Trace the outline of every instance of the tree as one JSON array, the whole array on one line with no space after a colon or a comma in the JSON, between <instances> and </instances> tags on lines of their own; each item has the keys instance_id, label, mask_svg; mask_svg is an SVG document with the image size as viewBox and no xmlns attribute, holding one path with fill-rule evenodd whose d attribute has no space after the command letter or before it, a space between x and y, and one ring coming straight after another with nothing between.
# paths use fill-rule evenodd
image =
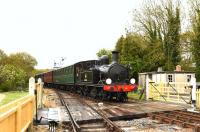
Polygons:
<instances>
[{"instance_id":1,"label":"tree","mask_svg":"<svg viewBox=\"0 0 200 132\"><path fill-rule=\"evenodd\" d=\"M180 33L181 29L180 20L180 8L178 4L176 7L173 7L173 5L172 1L170 1L166 4L168 5L165 7L167 18L167 26L166 35L164 37L164 47L165 55L167 55L167 59L168 63L166 68L172 70L173 70L174 66L175 66L181 61L180 48ZM171 67L168 65L171 61L173 65L170 65L173 67Z\"/></svg>"},{"instance_id":2,"label":"tree","mask_svg":"<svg viewBox=\"0 0 200 132\"><path fill-rule=\"evenodd\" d=\"M36 59L29 54L24 52L20 52L18 53L12 54L8 57L7 61L9 65L10 64L18 68L23 69L26 73L28 78L29 77L33 75L34 66L38 65L37 64L37 63Z\"/></svg>"},{"instance_id":3,"label":"tree","mask_svg":"<svg viewBox=\"0 0 200 132\"><path fill-rule=\"evenodd\" d=\"M122 47L125 40L124 36L122 35L118 40L115 47L115 50L119 52L120 53L122 53Z\"/></svg>"},{"instance_id":4,"label":"tree","mask_svg":"<svg viewBox=\"0 0 200 132\"><path fill-rule=\"evenodd\" d=\"M191 0L193 1L189 1L191 2L191 6L193 10L192 10L191 14L192 12L191 16L192 14L192 30L193 34L192 41L192 51L196 65L196 76L199 81L200 79L200 56L199 58L200 54L199 50L200 48L200 2L197 0Z\"/></svg>"},{"instance_id":5,"label":"tree","mask_svg":"<svg viewBox=\"0 0 200 132\"><path fill-rule=\"evenodd\" d=\"M143 69L143 60L145 55L145 51L146 47L145 42L142 36L135 33L127 33L125 37L120 37L116 44L116 51L117 49L120 53L120 63L124 64L125 65L130 68L130 76L137 78L137 73L142 71Z\"/></svg>"},{"instance_id":6,"label":"tree","mask_svg":"<svg viewBox=\"0 0 200 132\"><path fill-rule=\"evenodd\" d=\"M191 31L187 31L183 33L182 33L180 37L180 45L181 49L180 47L181 50L180 51L182 56L182 60L181 60L180 64L184 70L189 71L195 71L194 67L193 63L194 65L194 58L192 54L193 53L192 48L193 48L191 40L193 37L193 33Z\"/></svg>"},{"instance_id":7,"label":"tree","mask_svg":"<svg viewBox=\"0 0 200 132\"><path fill-rule=\"evenodd\" d=\"M28 78L35 72L34 67L37 63L36 59L27 53L22 52L14 54L12 54L9 56L6 55L3 50L0 50L0 91L2 91L17 90L20 86L20 88L24 88L26 83L28 82Z\"/></svg>"},{"instance_id":8,"label":"tree","mask_svg":"<svg viewBox=\"0 0 200 132\"><path fill-rule=\"evenodd\" d=\"M122 64L126 65L131 67L131 76L137 78L137 74L140 72L150 71L154 71L158 69L157 68L164 65L165 60L165 56L162 50L162 46L159 41L155 41L153 42L148 39L145 39L145 37L139 34L130 32L127 32L126 36L121 36L118 40L116 44L116 50L120 51L120 59Z\"/></svg>"},{"instance_id":9,"label":"tree","mask_svg":"<svg viewBox=\"0 0 200 132\"><path fill-rule=\"evenodd\" d=\"M151 71L155 71L159 68L157 67L161 67L165 65L165 59L166 59L165 55L163 51L162 44L161 46L160 42L154 43L154 45L153 46L147 42L147 47L149 47L145 49L145 53L143 61L144 61L143 68L144 66L143 71L143 72L145 71L146 72Z\"/></svg>"},{"instance_id":10,"label":"tree","mask_svg":"<svg viewBox=\"0 0 200 132\"><path fill-rule=\"evenodd\" d=\"M0 90L5 91L14 90L18 90L15 88L20 87L24 87L26 79L26 74L23 70L12 65L6 64L8 65L0 66Z\"/></svg>"},{"instance_id":11,"label":"tree","mask_svg":"<svg viewBox=\"0 0 200 132\"><path fill-rule=\"evenodd\" d=\"M157 1L157 2L150 0L149 0L143 5L145 6L141 9L143 10L136 10L134 14L134 24L137 30L138 28L140 32L140 33L144 35L146 40L149 44L147 45L152 49L159 47L160 52L164 52L164 56L167 61L165 61L166 63L162 65L165 66L166 71L167 70L173 70L175 65L176 65L181 61L180 52L180 28L181 30L180 21L180 4L178 0L175 4L175 2L172 1L174 0L162 1ZM157 52L153 52L151 53L156 53L157 55Z\"/></svg>"},{"instance_id":12,"label":"tree","mask_svg":"<svg viewBox=\"0 0 200 132\"><path fill-rule=\"evenodd\" d=\"M112 53L111 50L107 50L104 48L102 49L100 49L97 53L96 55L99 57L101 57L103 55L107 55L109 57L109 61L111 61L112 57Z\"/></svg>"},{"instance_id":13,"label":"tree","mask_svg":"<svg viewBox=\"0 0 200 132\"><path fill-rule=\"evenodd\" d=\"M47 72L53 70L51 69L34 69L33 73L34 75Z\"/></svg>"},{"instance_id":14,"label":"tree","mask_svg":"<svg viewBox=\"0 0 200 132\"><path fill-rule=\"evenodd\" d=\"M0 65L4 65L6 60L7 56L4 51L0 49Z\"/></svg>"}]
</instances>

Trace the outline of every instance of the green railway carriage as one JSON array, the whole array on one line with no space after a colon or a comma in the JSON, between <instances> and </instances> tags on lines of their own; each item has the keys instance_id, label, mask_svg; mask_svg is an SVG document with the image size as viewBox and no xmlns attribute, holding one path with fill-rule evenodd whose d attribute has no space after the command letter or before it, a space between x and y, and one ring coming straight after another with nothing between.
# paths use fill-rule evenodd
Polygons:
<instances>
[{"instance_id":1,"label":"green railway carriage","mask_svg":"<svg viewBox=\"0 0 200 132\"><path fill-rule=\"evenodd\" d=\"M64 67L65 68L58 69L54 71L53 72L53 79L55 80L53 80L55 84L73 84L75 83L74 76L74 65L70 65L72 66Z\"/></svg>"},{"instance_id":2,"label":"green railway carriage","mask_svg":"<svg viewBox=\"0 0 200 132\"><path fill-rule=\"evenodd\" d=\"M72 84L83 84L94 83L93 73L90 68L94 66L97 63L96 60L91 60L89 61L84 61L77 63L73 65L58 69L54 71L53 72L53 80L54 84L61 84L65 85Z\"/></svg>"}]
</instances>

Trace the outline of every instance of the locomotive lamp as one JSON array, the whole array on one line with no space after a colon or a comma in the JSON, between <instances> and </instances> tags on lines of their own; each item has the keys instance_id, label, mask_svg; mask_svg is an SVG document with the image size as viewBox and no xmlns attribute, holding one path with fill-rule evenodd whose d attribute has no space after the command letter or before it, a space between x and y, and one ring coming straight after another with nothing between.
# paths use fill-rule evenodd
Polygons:
<instances>
[{"instance_id":1,"label":"locomotive lamp","mask_svg":"<svg viewBox=\"0 0 200 132\"><path fill-rule=\"evenodd\" d=\"M135 84L135 79L133 78L131 78L130 81L131 84Z\"/></svg>"},{"instance_id":2,"label":"locomotive lamp","mask_svg":"<svg viewBox=\"0 0 200 132\"><path fill-rule=\"evenodd\" d=\"M106 84L111 84L112 82L113 81L109 78L107 79L106 80Z\"/></svg>"}]
</instances>

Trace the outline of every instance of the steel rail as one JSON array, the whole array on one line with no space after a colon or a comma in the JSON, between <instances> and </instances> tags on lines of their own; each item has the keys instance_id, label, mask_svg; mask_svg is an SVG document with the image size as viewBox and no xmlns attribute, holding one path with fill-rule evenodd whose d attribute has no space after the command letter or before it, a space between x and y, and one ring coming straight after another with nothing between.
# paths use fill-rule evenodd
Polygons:
<instances>
[{"instance_id":1,"label":"steel rail","mask_svg":"<svg viewBox=\"0 0 200 132\"><path fill-rule=\"evenodd\" d=\"M157 112L155 113L150 113L149 112L148 117L152 117L150 118L155 119L165 123L175 124L180 126L188 128L192 128L197 132L199 132L200 130L199 119L195 118L191 118L189 115L188 118L184 116L183 116L178 115L177 117L175 113L171 114L173 113L168 114L170 113L161 112Z\"/></svg>"},{"instance_id":2,"label":"steel rail","mask_svg":"<svg viewBox=\"0 0 200 132\"><path fill-rule=\"evenodd\" d=\"M65 106L66 109L70 119L72 126L74 132L80 132L81 131L80 127L75 120L72 115L69 109L69 107L65 102L62 96L58 91L57 93L58 95L62 105Z\"/></svg>"},{"instance_id":3,"label":"steel rail","mask_svg":"<svg viewBox=\"0 0 200 132\"><path fill-rule=\"evenodd\" d=\"M187 111L183 111L177 110L175 111L171 111L171 113L174 112L172 113L178 114L190 116L199 118L200 120L200 113L191 112Z\"/></svg>"},{"instance_id":4,"label":"steel rail","mask_svg":"<svg viewBox=\"0 0 200 132\"><path fill-rule=\"evenodd\" d=\"M85 101L80 99L79 97L78 100L82 103L86 105L94 111L99 115L100 115L106 124L108 128L112 131L119 132L126 132L122 129L109 119L108 120L108 116L107 118L100 109L96 109L94 108Z\"/></svg>"},{"instance_id":5,"label":"steel rail","mask_svg":"<svg viewBox=\"0 0 200 132\"><path fill-rule=\"evenodd\" d=\"M165 115L166 117L173 118L179 120L186 121L190 123L199 123L200 122L200 118L195 117L186 115L179 114L168 112L170 113L156 113L159 115Z\"/></svg>"},{"instance_id":6,"label":"steel rail","mask_svg":"<svg viewBox=\"0 0 200 132\"><path fill-rule=\"evenodd\" d=\"M110 131L121 132L126 132L118 126L105 116L102 112L102 111L100 112L99 108L98 110L94 108L85 101L81 99L80 100L80 95L76 95L78 101L79 101L83 104L84 104L90 108L95 112L102 117L103 121L107 124L106 125ZM70 112L69 109L69 108L66 104L62 96L59 92L57 92L61 101L61 104L65 106L67 110L70 117L70 118L74 132L80 132L81 130L81 128L73 118L73 117ZM72 94L71 92L70 94Z\"/></svg>"}]
</instances>

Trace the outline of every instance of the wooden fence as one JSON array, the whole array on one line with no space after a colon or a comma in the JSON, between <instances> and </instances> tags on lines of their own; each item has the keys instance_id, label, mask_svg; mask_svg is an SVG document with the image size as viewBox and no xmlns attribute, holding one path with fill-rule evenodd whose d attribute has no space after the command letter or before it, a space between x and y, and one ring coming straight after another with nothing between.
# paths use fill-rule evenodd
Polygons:
<instances>
[{"instance_id":1,"label":"wooden fence","mask_svg":"<svg viewBox=\"0 0 200 132\"><path fill-rule=\"evenodd\" d=\"M1 107L0 108L0 132L19 132L24 131L29 127L32 122L33 118L34 102L34 96L32 95L28 95L22 98L9 103Z\"/></svg>"},{"instance_id":2,"label":"wooden fence","mask_svg":"<svg viewBox=\"0 0 200 132\"><path fill-rule=\"evenodd\" d=\"M157 100L162 101L172 102L179 103L185 103L185 104L190 102L191 100L191 89L189 83L162 83L156 84L158 83L151 83L150 81L149 86L149 99Z\"/></svg>"}]
</instances>

